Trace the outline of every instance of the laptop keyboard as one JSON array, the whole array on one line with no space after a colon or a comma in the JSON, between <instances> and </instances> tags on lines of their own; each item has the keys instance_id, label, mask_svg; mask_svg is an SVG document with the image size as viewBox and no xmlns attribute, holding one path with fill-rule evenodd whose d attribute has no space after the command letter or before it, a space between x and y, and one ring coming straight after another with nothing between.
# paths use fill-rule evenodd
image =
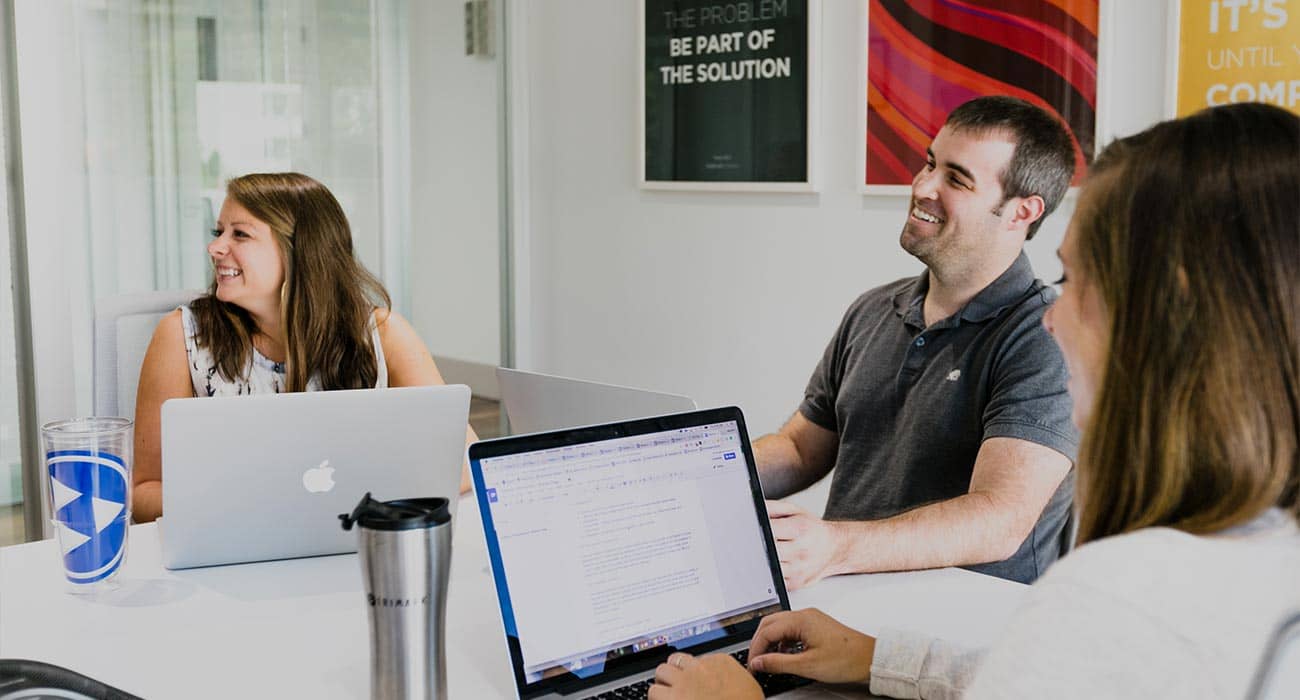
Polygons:
<instances>
[{"instance_id":1,"label":"laptop keyboard","mask_svg":"<svg viewBox=\"0 0 1300 700\"><path fill-rule=\"evenodd\" d=\"M595 696L590 696L589 700L643 700L648 697L648 691L650 687L654 682L652 677L635 683L610 690Z\"/></svg>"},{"instance_id":2,"label":"laptop keyboard","mask_svg":"<svg viewBox=\"0 0 1300 700\"><path fill-rule=\"evenodd\" d=\"M766 698L814 682L809 679L786 674L755 673L755 677L763 691ZM643 700L647 697L649 689L654 681L650 678L604 692L592 697L588 700ZM729 654L744 666L747 665L748 649L742 649Z\"/></svg>"}]
</instances>

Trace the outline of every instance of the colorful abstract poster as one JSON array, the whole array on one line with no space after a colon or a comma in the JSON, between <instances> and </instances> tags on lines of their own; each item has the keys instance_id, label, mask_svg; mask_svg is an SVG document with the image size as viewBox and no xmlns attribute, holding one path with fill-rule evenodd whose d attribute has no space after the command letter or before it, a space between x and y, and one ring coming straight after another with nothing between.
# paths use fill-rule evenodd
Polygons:
<instances>
[{"instance_id":1,"label":"colorful abstract poster","mask_svg":"<svg viewBox=\"0 0 1300 700\"><path fill-rule=\"evenodd\" d=\"M908 185L925 162L925 150L951 110L974 97L1002 94L1022 98L1052 111L1063 119L1075 137L1080 178L1095 149L1099 0L870 0L868 6L865 185L870 186Z\"/></svg>"},{"instance_id":2,"label":"colorful abstract poster","mask_svg":"<svg viewBox=\"0 0 1300 700\"><path fill-rule=\"evenodd\" d=\"M807 190L811 188L810 147L810 24L813 8L807 0L642 0L642 186L669 189L714 189Z\"/></svg>"},{"instance_id":3,"label":"colorful abstract poster","mask_svg":"<svg viewBox=\"0 0 1300 700\"><path fill-rule=\"evenodd\" d=\"M1210 106L1240 102L1265 102L1300 113L1300 17L1292 16L1300 11L1300 1L1288 4L1287 0L1182 0L1180 5L1179 40L1175 116L1183 116Z\"/></svg>"}]
</instances>

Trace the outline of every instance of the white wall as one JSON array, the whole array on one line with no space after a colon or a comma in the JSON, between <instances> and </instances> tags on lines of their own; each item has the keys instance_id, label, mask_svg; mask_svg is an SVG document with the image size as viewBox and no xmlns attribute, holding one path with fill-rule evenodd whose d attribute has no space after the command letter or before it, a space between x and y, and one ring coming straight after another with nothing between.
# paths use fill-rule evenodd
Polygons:
<instances>
[{"instance_id":1,"label":"white wall","mask_svg":"<svg viewBox=\"0 0 1300 700\"><path fill-rule=\"evenodd\" d=\"M530 175L528 229L528 279L519 312L529 315L533 329L521 366L556 373L689 394L702 405L737 404L744 409L754 435L773 430L796 408L807 380L846 306L866 289L922 269L896 245L907 198L858 194L859 155L860 15L867 4L835 0L822 3L821 46L820 192L815 194L733 194L648 192L636 187L637 36L636 3L595 0L548 0L543 7L529 3L525 36L528 85L512 97L527 100ZM1165 1L1119 2L1122 18L1104 18L1103 51L1111 51L1103 76L1113 80L1101 106L1111 134L1132 133L1161 118L1164 92ZM1052 281L1060 273L1054 255L1073 203L1067 200L1027 247L1039 276Z\"/></svg>"},{"instance_id":2,"label":"white wall","mask_svg":"<svg viewBox=\"0 0 1300 700\"><path fill-rule=\"evenodd\" d=\"M498 60L464 55L462 2L410 2L410 18L411 220L410 278L412 322L435 356L493 366L500 362L499 181ZM466 381L450 372L446 363L442 368L451 380Z\"/></svg>"}]
</instances>

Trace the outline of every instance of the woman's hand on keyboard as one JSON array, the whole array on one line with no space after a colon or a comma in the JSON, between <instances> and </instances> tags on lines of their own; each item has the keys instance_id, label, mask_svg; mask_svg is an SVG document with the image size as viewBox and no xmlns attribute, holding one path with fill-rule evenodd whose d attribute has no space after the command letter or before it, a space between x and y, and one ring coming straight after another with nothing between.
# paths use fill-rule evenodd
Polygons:
<instances>
[{"instance_id":1,"label":"woman's hand on keyboard","mask_svg":"<svg viewBox=\"0 0 1300 700\"><path fill-rule=\"evenodd\" d=\"M874 653L875 639L845 626L816 608L798 611L777 613L764 617L751 642L749 654L750 671L779 674L792 674L824 682L835 683L867 682Z\"/></svg>"},{"instance_id":2,"label":"woman's hand on keyboard","mask_svg":"<svg viewBox=\"0 0 1300 700\"><path fill-rule=\"evenodd\" d=\"M763 692L754 677L732 657L725 654L715 654L697 657L681 652L671 654L667 662L656 668L655 683L649 688L648 700L684 700L696 698L707 698L711 700L757 700L763 698Z\"/></svg>"}]
</instances>

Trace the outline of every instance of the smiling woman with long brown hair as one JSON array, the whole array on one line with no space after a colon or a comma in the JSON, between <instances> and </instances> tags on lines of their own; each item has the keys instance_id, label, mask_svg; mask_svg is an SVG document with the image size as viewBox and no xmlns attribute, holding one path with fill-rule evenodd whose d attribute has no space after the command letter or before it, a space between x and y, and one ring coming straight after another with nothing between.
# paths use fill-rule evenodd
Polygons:
<instances>
[{"instance_id":1,"label":"smiling woman with long brown hair","mask_svg":"<svg viewBox=\"0 0 1300 700\"><path fill-rule=\"evenodd\" d=\"M215 274L207 294L161 319L144 359L137 396L133 512L137 523L152 520L161 515L160 412L162 403L170 398L443 384L431 355L409 323L393 310L384 286L356 260L348 221L336 198L320 182L299 173L249 174L232 180L207 249ZM467 442L477 439L467 427Z\"/></svg>"},{"instance_id":2,"label":"smiling woman with long brown hair","mask_svg":"<svg viewBox=\"0 0 1300 700\"><path fill-rule=\"evenodd\" d=\"M889 631L874 638L849 629L815 610L773 615L763 621L750 648L750 669L795 674L834 682L869 682L872 693L902 697L1242 698L1273 627L1300 604L1300 535L1296 526L1300 446L1300 118L1275 106L1243 104L1215 108L1159 125L1109 146L1094 165L1059 253L1065 272L1061 296L1043 321L1059 342L1070 370L1074 420L1084 433L1077 469L1081 547L1052 567L1028 592L1023 605L988 651L963 651L941 640ZM725 657L674 655L659 668L650 698L758 698L762 693L745 671ZM802 641L799 654L775 653L779 641Z\"/></svg>"}]
</instances>

